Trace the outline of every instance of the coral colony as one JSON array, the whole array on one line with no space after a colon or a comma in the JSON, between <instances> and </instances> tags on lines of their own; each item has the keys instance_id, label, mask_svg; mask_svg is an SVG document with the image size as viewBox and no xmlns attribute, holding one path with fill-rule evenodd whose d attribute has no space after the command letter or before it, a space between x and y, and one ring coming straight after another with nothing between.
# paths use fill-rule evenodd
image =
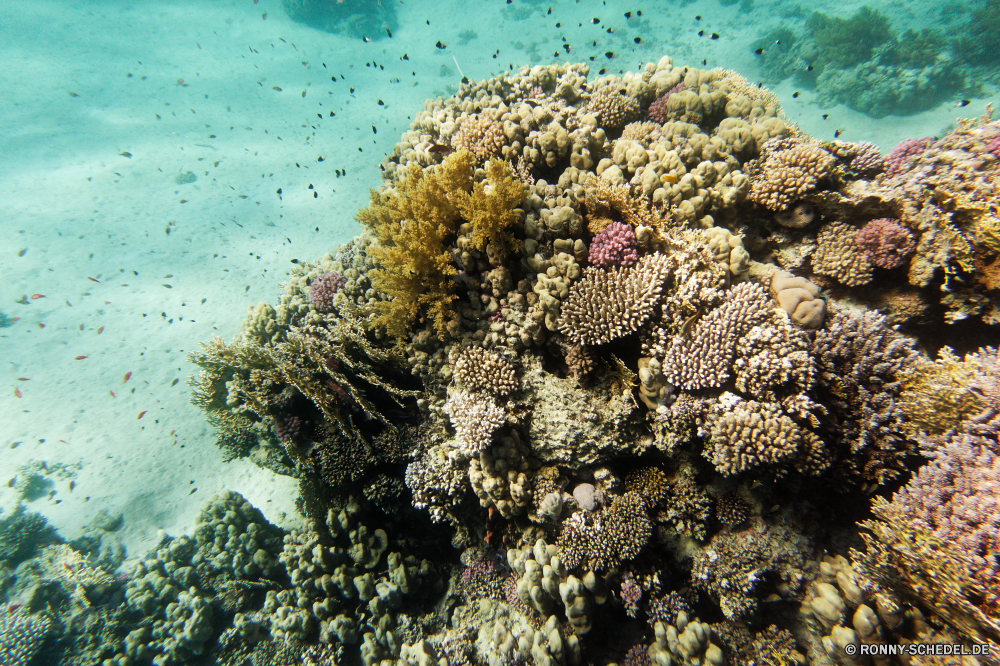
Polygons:
<instances>
[{"instance_id":1,"label":"coral colony","mask_svg":"<svg viewBox=\"0 0 1000 666\"><path fill-rule=\"evenodd\" d=\"M676 66L667 57L636 72L589 79L586 64L541 66L462 86L454 97L429 101L382 166L385 178L357 218L364 231L347 245L293 270L276 303L253 306L236 338L210 340L191 358L201 369L193 391L226 452L299 479L303 529L285 534L234 491L208 501L191 536L166 537L122 582L102 579L100 553L59 578L39 569L62 593L53 607L62 616L100 607L60 637L63 650L108 666L202 664L608 665L909 664L902 656L862 659L856 651L917 643L1000 649L1000 364L997 349L943 347L940 333L953 323L975 340L1000 324L1000 160L992 151L1000 126L985 115L940 137L905 141L884 158L872 144L816 140L785 117L775 96L729 71ZM4 612L0 638L30 656L50 627L35 605ZM16 547L6 566L39 554ZM4 528L11 535L30 517L18 513ZM51 559L70 557L51 544L40 552Z\"/></svg>"}]
</instances>

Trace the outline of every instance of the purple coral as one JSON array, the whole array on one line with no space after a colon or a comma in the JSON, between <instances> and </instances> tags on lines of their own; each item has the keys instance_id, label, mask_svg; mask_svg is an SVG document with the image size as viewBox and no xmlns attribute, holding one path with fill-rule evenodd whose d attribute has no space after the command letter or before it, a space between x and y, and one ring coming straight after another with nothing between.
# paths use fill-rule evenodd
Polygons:
<instances>
[{"instance_id":1,"label":"purple coral","mask_svg":"<svg viewBox=\"0 0 1000 666\"><path fill-rule=\"evenodd\" d=\"M906 139L895 146L885 158L884 163L884 171L887 176L892 177L905 172L909 170L913 162L923 154L934 142L934 137L926 137L918 139Z\"/></svg>"},{"instance_id":2,"label":"purple coral","mask_svg":"<svg viewBox=\"0 0 1000 666\"><path fill-rule=\"evenodd\" d=\"M290 415L285 415L275 419L275 428L278 439L283 442L288 442L293 440L299 436L301 429L301 420L298 416Z\"/></svg>"},{"instance_id":3,"label":"purple coral","mask_svg":"<svg viewBox=\"0 0 1000 666\"><path fill-rule=\"evenodd\" d=\"M638 261L637 244L634 232L629 225L616 221L610 223L599 233L595 236L590 246L588 258L591 265L603 268L622 266L631 266Z\"/></svg>"},{"instance_id":4,"label":"purple coral","mask_svg":"<svg viewBox=\"0 0 1000 666\"><path fill-rule=\"evenodd\" d=\"M933 458L893 498L892 503L902 509L902 514L927 526L944 543L953 544L971 559L973 578L980 582L988 592L987 607L1000 603L1000 455L996 455L997 442L988 438L965 435L924 438L925 455Z\"/></svg>"},{"instance_id":5,"label":"purple coral","mask_svg":"<svg viewBox=\"0 0 1000 666\"><path fill-rule=\"evenodd\" d=\"M682 81L661 96L651 104L648 110L648 119L659 124L663 124L669 120L668 100L670 95L681 92L687 89L686 85Z\"/></svg>"},{"instance_id":6,"label":"purple coral","mask_svg":"<svg viewBox=\"0 0 1000 666\"><path fill-rule=\"evenodd\" d=\"M888 218L882 218L868 222L858 233L856 239L857 244L871 264L881 268L890 269L897 268L915 250L916 242L911 231L901 224L899 220Z\"/></svg>"},{"instance_id":7,"label":"purple coral","mask_svg":"<svg viewBox=\"0 0 1000 666\"><path fill-rule=\"evenodd\" d=\"M311 305L318 311L322 313L331 312L334 308L333 300L336 293L342 289L346 283L345 279L340 273L332 271L323 274L316 278L311 284L308 298Z\"/></svg>"}]
</instances>

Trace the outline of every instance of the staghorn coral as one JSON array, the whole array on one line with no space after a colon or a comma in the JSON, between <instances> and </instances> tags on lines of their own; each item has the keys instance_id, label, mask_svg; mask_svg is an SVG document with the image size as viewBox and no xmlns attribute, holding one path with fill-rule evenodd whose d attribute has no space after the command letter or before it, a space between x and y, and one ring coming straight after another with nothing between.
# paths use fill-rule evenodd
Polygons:
<instances>
[{"instance_id":1,"label":"staghorn coral","mask_svg":"<svg viewBox=\"0 0 1000 666\"><path fill-rule=\"evenodd\" d=\"M673 336L662 355L662 374L666 381L685 390L693 390L705 387L718 387L729 377L738 340L755 326L762 324L771 317L770 301L760 287L751 283L743 283L726 292L723 303L709 312L690 327L687 335Z\"/></svg>"},{"instance_id":2,"label":"staghorn coral","mask_svg":"<svg viewBox=\"0 0 1000 666\"><path fill-rule=\"evenodd\" d=\"M848 224L835 220L823 226L817 237L818 246L812 257L812 266L815 273L833 277L846 286L860 286L872 281L872 265L869 259L870 255L865 246L858 240L859 230Z\"/></svg>"},{"instance_id":3,"label":"staghorn coral","mask_svg":"<svg viewBox=\"0 0 1000 666\"><path fill-rule=\"evenodd\" d=\"M886 218L880 218L869 222L857 233L856 242L872 265L882 268L889 269L897 268L912 254L916 247L916 242L912 233L897 220Z\"/></svg>"},{"instance_id":4,"label":"staghorn coral","mask_svg":"<svg viewBox=\"0 0 1000 666\"><path fill-rule=\"evenodd\" d=\"M795 139L774 138L765 143L758 158L747 165L746 172L752 184L747 199L764 206L773 211L784 211L816 188L818 182L829 176L836 160L831 154L818 145Z\"/></svg>"},{"instance_id":5,"label":"staghorn coral","mask_svg":"<svg viewBox=\"0 0 1000 666\"><path fill-rule=\"evenodd\" d=\"M490 444L494 432L507 421L506 411L490 397L466 392L459 392L453 396L445 406L445 411L451 418L451 422L456 432L456 441L458 445L458 454L466 457L480 452Z\"/></svg>"},{"instance_id":6,"label":"staghorn coral","mask_svg":"<svg viewBox=\"0 0 1000 666\"><path fill-rule=\"evenodd\" d=\"M817 386L827 397L823 402L841 422L839 439L847 445L850 455L842 458L836 471L847 476L856 474L880 486L899 475L905 469L905 460L914 447L904 434L904 414L898 401L905 369L918 357L913 349L913 340L901 335L888 326L885 317L877 313L838 309L816 334L812 346L812 354L817 363Z\"/></svg>"},{"instance_id":7,"label":"staghorn coral","mask_svg":"<svg viewBox=\"0 0 1000 666\"><path fill-rule=\"evenodd\" d=\"M388 300L378 302L379 314L373 323L401 342L406 338L415 320L424 312L432 321L439 337L444 340L448 325L456 316L451 304L456 297L450 277L457 273L444 240L457 231L460 193L469 194L473 189L472 172L475 158L471 152L462 150L451 154L434 173L427 173L414 164L409 169L407 179L397 185L397 191L391 194L372 191L370 206L357 214L356 219L370 229L377 241L369 250L379 267L371 273L373 287L389 296Z\"/></svg>"},{"instance_id":8,"label":"staghorn coral","mask_svg":"<svg viewBox=\"0 0 1000 666\"><path fill-rule=\"evenodd\" d=\"M634 267L623 267L606 270L586 268L580 280L571 284L568 297L562 307L562 314L558 326L559 330L577 344L594 345L602 344L636 331L650 316L662 292L664 282L670 270L670 263L665 255L658 253L643 257Z\"/></svg>"},{"instance_id":9,"label":"staghorn coral","mask_svg":"<svg viewBox=\"0 0 1000 666\"><path fill-rule=\"evenodd\" d=\"M568 570L607 571L637 557L648 542L652 529L642 496L635 492L627 492L613 499L610 506L594 512L575 514L563 522L563 527L557 543L561 560Z\"/></svg>"},{"instance_id":10,"label":"staghorn coral","mask_svg":"<svg viewBox=\"0 0 1000 666\"><path fill-rule=\"evenodd\" d=\"M505 397L517 389L519 381L511 362L495 352L488 351L480 347L472 347L453 353L451 360L454 378L469 391L487 393L499 397Z\"/></svg>"}]
</instances>

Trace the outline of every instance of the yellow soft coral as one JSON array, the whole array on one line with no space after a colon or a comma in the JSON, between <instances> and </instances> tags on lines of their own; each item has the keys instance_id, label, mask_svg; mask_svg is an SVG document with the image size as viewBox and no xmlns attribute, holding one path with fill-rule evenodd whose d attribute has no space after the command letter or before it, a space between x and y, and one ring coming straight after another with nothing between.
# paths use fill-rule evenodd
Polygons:
<instances>
[{"instance_id":1,"label":"yellow soft coral","mask_svg":"<svg viewBox=\"0 0 1000 666\"><path fill-rule=\"evenodd\" d=\"M411 164L407 178L398 184L394 193L387 195L372 191L370 206L358 213L356 219L371 230L378 242L369 250L380 267L371 273L373 287L390 298L377 304L379 313L373 323L375 327L384 329L401 343L406 339L414 321L424 312L431 320L440 338L444 340L448 324L457 318L451 304L455 300L453 276L456 272L447 241L456 234L459 218L458 201L472 190L475 155L463 149L452 154L432 173L422 170L418 164Z\"/></svg>"},{"instance_id":2,"label":"yellow soft coral","mask_svg":"<svg viewBox=\"0 0 1000 666\"><path fill-rule=\"evenodd\" d=\"M517 248L518 242L509 230L516 222L518 217L514 209L522 203L526 192L526 186L514 178L510 164L504 160L492 159L486 166L487 182L476 184L471 193L460 193L457 197L457 207L464 218L472 224L473 232L471 241L476 250L486 251L491 263L498 266L502 259Z\"/></svg>"}]
</instances>

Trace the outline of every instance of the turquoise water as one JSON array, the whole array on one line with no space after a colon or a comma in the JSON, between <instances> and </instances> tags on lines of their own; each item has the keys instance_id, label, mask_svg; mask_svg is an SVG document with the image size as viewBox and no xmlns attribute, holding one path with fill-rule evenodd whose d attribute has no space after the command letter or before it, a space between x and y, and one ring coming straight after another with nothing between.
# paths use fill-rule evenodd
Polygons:
<instances>
[{"instance_id":1,"label":"turquoise water","mask_svg":"<svg viewBox=\"0 0 1000 666\"><path fill-rule=\"evenodd\" d=\"M869 500L894 494L952 438L975 437L983 469L996 453L997 366L996 346L1000 222L994 188L1000 131L987 115L997 101L1000 7L995 1L944 4L718 1L662 3L241 0L237 2L79 3L7 0L0 20L2 247L0 465L0 664L427 663L745 663L766 658L843 664L848 630L864 645L935 641L973 646L1000 640L997 590L997 543L980 544L1000 486L995 472L968 494L975 525L937 532L975 554L975 576L955 583L964 598L915 594L913 582L879 580L856 522L873 518ZM658 286L612 335L588 319L620 292L597 290L591 306L573 300L600 265L588 252L611 219L631 232L644 279ZM790 144L761 152L768 138L819 145L818 176L776 204L763 184ZM405 205L406 178L431 178L474 147L462 197L415 211ZM716 381L691 379L715 348L697 346L729 303L751 323L728 328L728 361ZM855 238L872 220L898 221L898 261L855 249ZM759 464L723 462L723 431L737 449L791 436L802 460L758 451ZM885 156L905 139L937 138L892 168L851 162L862 143ZM780 357L774 387L741 379L739 368L766 366L763 349ZM382 205L426 226L393 230L383 209L355 219L382 185ZM487 399L473 385L509 366L516 389ZM754 412L786 434L759 437L729 424ZM878 342L871 351L830 352L822 335ZM347 281L321 306L314 282L335 271ZM488 158L506 159L523 191L487 171ZM655 118L654 101L675 98L656 128L625 125ZM708 253L651 269L680 246ZM881 311L886 321L840 318L837 309ZM878 640L864 634L861 607L879 616ZM624 200L587 182L590 172L627 192ZM581 558L573 538L617 554ZM861 362L868 353L890 357L891 371ZM906 608L903 626L876 602ZM668 638L668 629L686 635L686 657ZM712 567L718 555L736 563L728 574ZM494 354L463 362L467 346ZM758 284L763 302L734 289Z\"/></svg>"}]
</instances>

